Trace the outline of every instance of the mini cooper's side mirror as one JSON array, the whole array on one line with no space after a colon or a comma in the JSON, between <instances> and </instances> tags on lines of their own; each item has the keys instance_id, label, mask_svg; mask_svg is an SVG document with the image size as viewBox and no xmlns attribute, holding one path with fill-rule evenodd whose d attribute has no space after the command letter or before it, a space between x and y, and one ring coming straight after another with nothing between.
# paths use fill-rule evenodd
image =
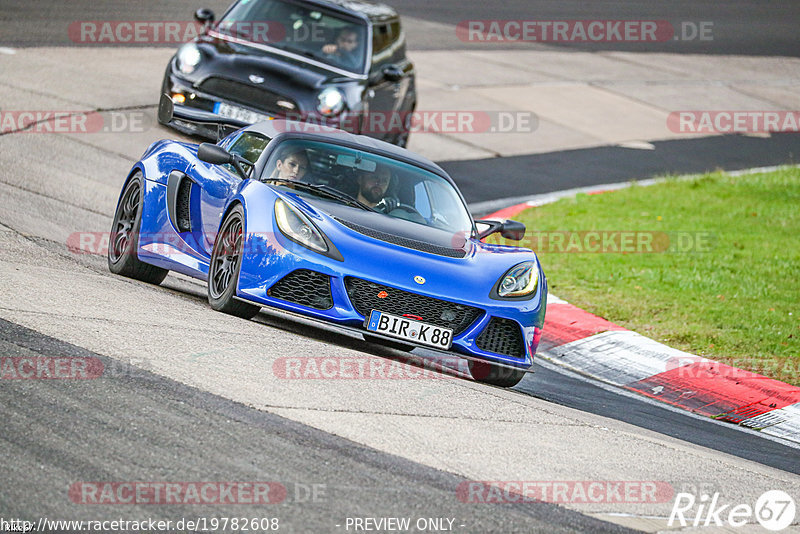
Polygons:
<instances>
[{"instance_id":1,"label":"mini cooper's side mirror","mask_svg":"<svg viewBox=\"0 0 800 534\"><path fill-rule=\"evenodd\" d=\"M479 232L478 237L481 239L498 232L506 239L518 241L522 239L526 232L526 228L524 224L520 222L511 220L500 221L496 220L475 220Z\"/></svg>"},{"instance_id":2,"label":"mini cooper's side mirror","mask_svg":"<svg viewBox=\"0 0 800 534\"><path fill-rule=\"evenodd\" d=\"M401 80L405 75L402 69L395 65L388 65L382 69L383 78L391 82L397 82Z\"/></svg>"},{"instance_id":3,"label":"mini cooper's side mirror","mask_svg":"<svg viewBox=\"0 0 800 534\"><path fill-rule=\"evenodd\" d=\"M194 14L194 18L203 25L207 27L214 23L215 19L215 14L211 9L207 8L199 8Z\"/></svg>"}]
</instances>

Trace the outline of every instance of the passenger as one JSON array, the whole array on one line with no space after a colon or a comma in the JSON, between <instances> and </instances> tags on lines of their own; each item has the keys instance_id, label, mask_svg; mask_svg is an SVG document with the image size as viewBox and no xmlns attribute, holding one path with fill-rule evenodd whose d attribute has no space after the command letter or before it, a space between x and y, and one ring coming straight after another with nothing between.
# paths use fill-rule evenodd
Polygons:
<instances>
[{"instance_id":1,"label":"passenger","mask_svg":"<svg viewBox=\"0 0 800 534\"><path fill-rule=\"evenodd\" d=\"M303 178L307 171L309 166L309 159L305 149L294 145L288 145L278 149L278 154L275 168L270 178L277 178L295 181L299 181Z\"/></svg>"}]
</instances>

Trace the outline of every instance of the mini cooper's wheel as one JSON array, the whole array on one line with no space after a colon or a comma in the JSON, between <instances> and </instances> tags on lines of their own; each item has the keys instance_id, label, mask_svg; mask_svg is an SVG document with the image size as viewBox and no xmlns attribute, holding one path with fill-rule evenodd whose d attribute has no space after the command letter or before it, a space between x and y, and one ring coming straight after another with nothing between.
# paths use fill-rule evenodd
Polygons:
<instances>
[{"instance_id":1,"label":"mini cooper's wheel","mask_svg":"<svg viewBox=\"0 0 800 534\"><path fill-rule=\"evenodd\" d=\"M208 279L208 301L213 309L243 318L249 319L257 315L260 310L259 306L240 301L235 299L236 289L242 261L244 238L243 230L244 226L244 211L241 205L237 205L227 215L218 234L212 251Z\"/></svg>"},{"instance_id":2,"label":"mini cooper's wheel","mask_svg":"<svg viewBox=\"0 0 800 534\"><path fill-rule=\"evenodd\" d=\"M128 182L124 190L116 210L112 226L107 255L109 270L113 273L132 278L149 283L158 284L162 282L169 271L143 262L138 258L138 244L141 225L143 192L144 183L142 173L137 171Z\"/></svg>"},{"instance_id":3,"label":"mini cooper's wheel","mask_svg":"<svg viewBox=\"0 0 800 534\"><path fill-rule=\"evenodd\" d=\"M512 387L518 384L525 376L526 371L499 366L486 362L470 360L468 362L470 372L473 378L479 382L502 387Z\"/></svg>"}]
</instances>

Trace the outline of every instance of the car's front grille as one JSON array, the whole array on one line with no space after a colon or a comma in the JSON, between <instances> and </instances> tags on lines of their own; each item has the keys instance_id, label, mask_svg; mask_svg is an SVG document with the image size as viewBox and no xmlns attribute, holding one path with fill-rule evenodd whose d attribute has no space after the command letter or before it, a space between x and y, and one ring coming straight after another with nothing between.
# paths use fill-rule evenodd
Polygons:
<instances>
[{"instance_id":1,"label":"car's front grille","mask_svg":"<svg viewBox=\"0 0 800 534\"><path fill-rule=\"evenodd\" d=\"M348 296L356 309L361 315L368 316L372 310L376 310L397 315L411 314L422 318L424 322L452 329L455 335L460 334L484 313L481 309L417 294L356 278L346 276L345 283Z\"/></svg>"},{"instance_id":2,"label":"car's front grille","mask_svg":"<svg viewBox=\"0 0 800 534\"><path fill-rule=\"evenodd\" d=\"M512 320L493 317L480 335L476 341L478 348L487 352L519 358L525 357L524 342L519 324Z\"/></svg>"},{"instance_id":3,"label":"car's front grille","mask_svg":"<svg viewBox=\"0 0 800 534\"><path fill-rule=\"evenodd\" d=\"M333 305L330 282L330 278L326 275L305 269L301 269L292 272L281 279L268 290L268 295L274 298L321 310L330 309Z\"/></svg>"},{"instance_id":4,"label":"car's front grille","mask_svg":"<svg viewBox=\"0 0 800 534\"><path fill-rule=\"evenodd\" d=\"M438 255L456 258L463 258L467 254L464 250L445 247L401 237L369 228L343 219L335 218L338 222L355 231L374 239L395 244L407 248Z\"/></svg>"},{"instance_id":5,"label":"car's front grille","mask_svg":"<svg viewBox=\"0 0 800 534\"><path fill-rule=\"evenodd\" d=\"M210 77L200 83L199 90L224 100L241 104L267 113L276 116L284 116L290 112L297 112L297 105L292 99L266 89L218 77ZM281 101L288 102L292 107L288 109L277 104Z\"/></svg>"}]
</instances>

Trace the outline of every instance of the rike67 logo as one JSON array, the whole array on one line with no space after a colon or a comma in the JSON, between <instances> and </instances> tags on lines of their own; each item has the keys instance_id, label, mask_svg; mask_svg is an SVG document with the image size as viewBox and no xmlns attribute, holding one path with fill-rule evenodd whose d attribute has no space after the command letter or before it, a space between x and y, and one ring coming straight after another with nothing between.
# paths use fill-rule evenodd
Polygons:
<instances>
[{"instance_id":1,"label":"rike67 logo","mask_svg":"<svg viewBox=\"0 0 800 534\"><path fill-rule=\"evenodd\" d=\"M720 493L716 492L711 496L704 494L698 499L692 493L677 493L668 522L669 527L677 525L684 527L689 525L696 526L718 526L743 527L756 521L764 528L771 531L780 531L791 525L794 520L796 512L796 506L793 498L785 492L780 490L772 490L764 493L758 498L753 506L746 503L735 504L729 503L723 505L720 501Z\"/></svg>"}]
</instances>

